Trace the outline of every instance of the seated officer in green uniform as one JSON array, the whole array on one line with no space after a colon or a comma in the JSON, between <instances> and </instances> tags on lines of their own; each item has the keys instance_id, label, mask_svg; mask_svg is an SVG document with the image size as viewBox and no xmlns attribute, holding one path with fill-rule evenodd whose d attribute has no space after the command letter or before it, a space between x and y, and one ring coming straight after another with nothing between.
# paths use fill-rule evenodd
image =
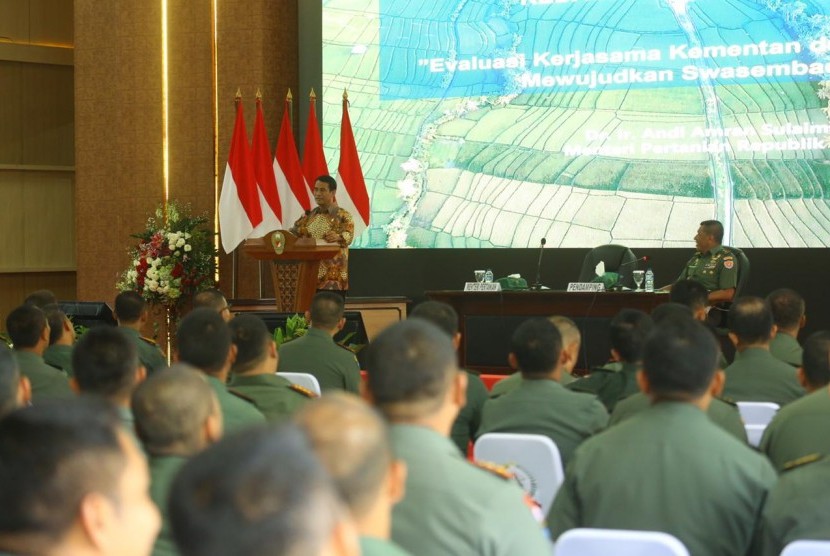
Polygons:
<instances>
[{"instance_id":1,"label":"seated officer in green uniform","mask_svg":"<svg viewBox=\"0 0 830 556\"><path fill-rule=\"evenodd\" d=\"M356 529L330 478L312 450L307 438L292 424L278 427L256 427L224 438L186 462L174 479L169 496L169 512L174 538L182 556L226 555L241 556L356 556L360 554Z\"/></svg>"},{"instance_id":2,"label":"seated officer in green uniform","mask_svg":"<svg viewBox=\"0 0 830 556\"><path fill-rule=\"evenodd\" d=\"M409 319L390 326L374 339L368 349L367 372L367 395L392 424L391 435L393 452L407 464L406 496L392 511L392 540L411 553L418 555L482 554L505 555L548 555L551 549L529 507L525 506L522 491L518 485L467 462L448 437L452 424L464 402L467 375L459 371L455 351L446 333L422 319Z\"/></svg>"},{"instance_id":3,"label":"seated officer in green uniform","mask_svg":"<svg viewBox=\"0 0 830 556\"><path fill-rule=\"evenodd\" d=\"M160 371L138 386L133 397L132 405L137 433L147 454L150 474L150 496L162 515L162 526L153 548L153 556L174 556L178 554L170 527L167 505L170 486L180 467L191 457L218 440L222 433L222 416L215 394L201 374L195 369L179 362L171 368Z\"/></svg>"},{"instance_id":4,"label":"seated officer in green uniform","mask_svg":"<svg viewBox=\"0 0 830 556\"><path fill-rule=\"evenodd\" d=\"M64 372L46 364L43 359L43 354L48 345L50 333L50 329L45 315L42 310L32 305L23 305L10 312L6 319L6 330L14 345L14 352L20 371L31 383L32 400L35 404L44 399L74 397L68 378Z\"/></svg>"},{"instance_id":5,"label":"seated officer in green uniform","mask_svg":"<svg viewBox=\"0 0 830 556\"><path fill-rule=\"evenodd\" d=\"M43 309L49 323L50 331L49 347L44 352L43 357L47 364L63 371L67 376L72 377L72 354L76 338L74 326L57 304L47 306Z\"/></svg>"},{"instance_id":6,"label":"seated officer in green uniform","mask_svg":"<svg viewBox=\"0 0 830 556\"><path fill-rule=\"evenodd\" d=\"M800 367L802 362L802 348L798 342L798 334L806 323L805 304L803 297L792 289L782 288L772 292L767 296L766 301L770 307L777 330L776 334L770 343L770 353L778 359L796 367Z\"/></svg>"},{"instance_id":7,"label":"seated officer in green uniform","mask_svg":"<svg viewBox=\"0 0 830 556\"><path fill-rule=\"evenodd\" d=\"M17 408L29 405L31 398L31 387L27 378L21 375L17 362L11 350L5 347L5 345L0 345L0 419Z\"/></svg>"},{"instance_id":8,"label":"seated officer in green uniform","mask_svg":"<svg viewBox=\"0 0 830 556\"><path fill-rule=\"evenodd\" d=\"M601 430L607 425L608 413L595 395L566 390L559 382L562 370L558 365L561 348L561 337L556 327L547 319L535 318L524 321L515 331L511 339L511 351L508 357L511 366L518 368L523 379L518 388L499 397L488 400L485 404L477 437L490 432L504 432L545 435L556 444L562 458L562 463L566 467L576 447L587 438Z\"/></svg>"},{"instance_id":9,"label":"seated officer in green uniform","mask_svg":"<svg viewBox=\"0 0 830 556\"><path fill-rule=\"evenodd\" d=\"M138 351L139 359L149 375L167 366L167 358L159 346L152 339L142 336L141 332L149 320L149 312L145 299L135 291L125 291L117 295L115 299L115 317L119 325L135 344Z\"/></svg>"},{"instance_id":10,"label":"seated officer in green uniform","mask_svg":"<svg viewBox=\"0 0 830 556\"><path fill-rule=\"evenodd\" d=\"M728 315L729 337L736 348L736 354L733 363L726 368L726 383L723 395L735 401L773 402L782 406L803 396L805 392L798 382L795 368L777 359L770 354L769 343L775 331L772 314L767 304L760 298L747 296L739 298L732 304Z\"/></svg>"},{"instance_id":11,"label":"seated officer in green uniform","mask_svg":"<svg viewBox=\"0 0 830 556\"><path fill-rule=\"evenodd\" d=\"M116 413L109 404L99 399L82 397L57 400L15 411L0 421L0 518L0 552L8 554L147 556L160 526L159 514L148 495L148 473L146 463L135 443L121 427Z\"/></svg>"},{"instance_id":12,"label":"seated officer in green uniform","mask_svg":"<svg viewBox=\"0 0 830 556\"><path fill-rule=\"evenodd\" d=\"M194 294L192 305L193 309L204 307L209 308L217 312L225 322L230 322L234 317L231 308L222 292L215 288L210 288Z\"/></svg>"},{"instance_id":13,"label":"seated officer in green uniform","mask_svg":"<svg viewBox=\"0 0 830 556\"><path fill-rule=\"evenodd\" d=\"M344 300L339 294L328 291L321 291L314 296L309 311L304 315L310 323L306 335L280 345L278 371L287 372L301 372L315 375L323 392L330 390L344 390L358 394L360 386L360 367L354 352L336 343L333 338L345 325L344 310Z\"/></svg>"},{"instance_id":14,"label":"seated officer in green uniform","mask_svg":"<svg viewBox=\"0 0 830 556\"><path fill-rule=\"evenodd\" d=\"M621 364L621 369L601 367L593 370L589 376L576 381L567 386L570 390L595 394L610 413L619 401L639 392L636 376L641 364L642 347L653 326L652 319L644 312L632 309L623 309L611 320L610 327L611 359Z\"/></svg>"},{"instance_id":15,"label":"seated officer in green uniform","mask_svg":"<svg viewBox=\"0 0 830 556\"><path fill-rule=\"evenodd\" d=\"M716 367L718 350L713 335L700 324L690 319L675 319L655 329L645 345L640 387L652 397L653 405L636 416L588 440L578 448L551 510L552 533L556 539L570 528L585 527L661 531L676 536L692 554L711 556L748 555L763 503L778 477L766 459L712 423L705 414L711 398L709 390Z\"/></svg>"},{"instance_id":16,"label":"seated officer in green uniform","mask_svg":"<svg viewBox=\"0 0 830 556\"><path fill-rule=\"evenodd\" d=\"M451 438L466 457L469 442L473 439L480 425L482 408L488 397L487 390L480 377L466 370L467 378L466 403L460 411L453 425L451 432ZM458 315L454 308L446 303L435 301L425 301L415 307L409 315L410 318L420 318L432 323L449 335L455 348L458 352L461 340L461 336L458 325Z\"/></svg>"},{"instance_id":17,"label":"seated officer in green uniform","mask_svg":"<svg viewBox=\"0 0 830 556\"><path fill-rule=\"evenodd\" d=\"M567 317L556 315L548 318L559 330L562 341L562 349L560 355L559 367L563 370L560 383L565 387L576 380L572 373L578 359L581 343L581 334L576 324ZM489 397L495 398L515 389L521 384L521 375L520 371L515 371L512 375L494 384L489 393Z\"/></svg>"},{"instance_id":18,"label":"seated officer in green uniform","mask_svg":"<svg viewBox=\"0 0 830 556\"><path fill-rule=\"evenodd\" d=\"M722 245L724 230L722 223L716 220L702 221L694 238L696 250L695 254L686 264L683 270L675 281L690 279L700 282L708 291L708 301L710 305L732 301L737 287L738 267L738 261L734 254L729 248ZM663 289L672 290L671 285Z\"/></svg>"},{"instance_id":19,"label":"seated officer in green uniform","mask_svg":"<svg viewBox=\"0 0 830 556\"><path fill-rule=\"evenodd\" d=\"M293 384L286 379L276 374L277 362L277 351L275 342L261 318L254 315L239 315L228 324L231 331L233 345L236 346L236 356L231 371L231 377L228 385L233 390L247 396L269 421L276 422L286 419L309 400L315 398L316 394L305 388Z\"/></svg>"},{"instance_id":20,"label":"seated officer in green uniform","mask_svg":"<svg viewBox=\"0 0 830 556\"><path fill-rule=\"evenodd\" d=\"M334 392L303 408L296 416L295 421L308 437L318 457L331 476L352 516L360 536L362 556L405 556L409 553L390 541L392 507L404 497L406 467L403 462L394 458L390 444L388 426L378 413L357 396L344 392Z\"/></svg>"},{"instance_id":21,"label":"seated officer in green uniform","mask_svg":"<svg viewBox=\"0 0 830 556\"><path fill-rule=\"evenodd\" d=\"M830 331L819 331L810 336L804 344L803 366L797 370L800 381L809 394L781 408L766 428L759 449L767 455L777 470L783 470L790 462L814 453L830 455L830 388Z\"/></svg>"},{"instance_id":22,"label":"seated officer in green uniform","mask_svg":"<svg viewBox=\"0 0 830 556\"><path fill-rule=\"evenodd\" d=\"M218 399L222 412L225 431L229 433L265 422L265 418L248 397L229 389L226 385L232 364L236 354L236 347L232 344L230 331L220 314L208 308L199 308L192 311L182 319L177 330L178 360L191 365L203 372Z\"/></svg>"}]
</instances>

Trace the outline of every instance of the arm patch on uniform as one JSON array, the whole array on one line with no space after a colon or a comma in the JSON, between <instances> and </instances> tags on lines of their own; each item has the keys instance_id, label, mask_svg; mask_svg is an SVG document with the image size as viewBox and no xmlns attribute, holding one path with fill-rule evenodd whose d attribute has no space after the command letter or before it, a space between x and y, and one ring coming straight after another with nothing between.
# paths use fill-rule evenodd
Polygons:
<instances>
[{"instance_id":1,"label":"arm patch on uniform","mask_svg":"<svg viewBox=\"0 0 830 556\"><path fill-rule=\"evenodd\" d=\"M723 263L724 268L726 269L730 269L734 268L734 264L735 264L734 258L730 257L726 258L724 258Z\"/></svg>"}]
</instances>

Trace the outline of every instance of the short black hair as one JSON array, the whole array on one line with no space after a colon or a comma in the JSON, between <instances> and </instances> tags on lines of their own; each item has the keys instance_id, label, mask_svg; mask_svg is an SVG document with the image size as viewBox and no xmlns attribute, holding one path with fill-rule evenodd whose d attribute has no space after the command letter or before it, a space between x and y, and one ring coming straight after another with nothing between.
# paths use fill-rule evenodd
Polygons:
<instances>
[{"instance_id":1,"label":"short black hair","mask_svg":"<svg viewBox=\"0 0 830 556\"><path fill-rule=\"evenodd\" d=\"M138 292L132 291L123 291L116 296L114 304L116 318L120 321L127 324L137 322L141 317L146 307L146 301Z\"/></svg>"},{"instance_id":2,"label":"short black hair","mask_svg":"<svg viewBox=\"0 0 830 556\"><path fill-rule=\"evenodd\" d=\"M664 322L676 319L694 319L694 314L689 306L675 302L668 302L666 303L662 303L656 307L651 312L651 317L654 324L659 325Z\"/></svg>"},{"instance_id":3,"label":"short black hair","mask_svg":"<svg viewBox=\"0 0 830 556\"><path fill-rule=\"evenodd\" d=\"M320 291L315 294L312 300L309 312L312 326L324 329L331 329L335 328L340 320L344 315L344 300L342 296L336 293L328 291Z\"/></svg>"},{"instance_id":4,"label":"short black hair","mask_svg":"<svg viewBox=\"0 0 830 556\"><path fill-rule=\"evenodd\" d=\"M642 351L647 337L653 327L653 322L650 316L642 311L634 309L623 309L610 321L610 340L612 348L617 351L623 361L631 363L640 362L642 355Z\"/></svg>"},{"instance_id":5,"label":"short black hair","mask_svg":"<svg viewBox=\"0 0 830 556\"><path fill-rule=\"evenodd\" d=\"M219 290L215 288L209 288L194 294L192 305L193 309L200 308L210 308L215 311L220 311L227 305L227 301L223 293Z\"/></svg>"},{"instance_id":6,"label":"short black hair","mask_svg":"<svg viewBox=\"0 0 830 556\"><path fill-rule=\"evenodd\" d=\"M816 332L809 336L803 345L802 365L804 373L811 386L817 388L830 384L830 331L825 330Z\"/></svg>"},{"instance_id":7,"label":"short black hair","mask_svg":"<svg viewBox=\"0 0 830 556\"><path fill-rule=\"evenodd\" d=\"M6 328L9 336L15 348L32 348L36 346L45 327L49 325L44 313L40 308L34 305L22 305L12 310L6 318Z\"/></svg>"},{"instance_id":8,"label":"short black hair","mask_svg":"<svg viewBox=\"0 0 830 556\"><path fill-rule=\"evenodd\" d=\"M432 323L447 333L450 337L454 337L459 330L459 318L455 309L450 305L444 302L428 300L419 304L409 313L409 317L414 318L420 318Z\"/></svg>"},{"instance_id":9,"label":"short black hair","mask_svg":"<svg viewBox=\"0 0 830 556\"><path fill-rule=\"evenodd\" d=\"M720 221L716 220L705 220L700 223L700 226L704 227L706 233L713 236L713 238L718 244L722 244L724 233L724 229L723 225Z\"/></svg>"},{"instance_id":10,"label":"short black hair","mask_svg":"<svg viewBox=\"0 0 830 556\"><path fill-rule=\"evenodd\" d=\"M177 343L179 360L189 364L208 374L216 374L224 368L231 348L231 332L219 313L209 307L202 307L193 310L183 318L179 325L177 333Z\"/></svg>"},{"instance_id":11,"label":"short black hair","mask_svg":"<svg viewBox=\"0 0 830 556\"><path fill-rule=\"evenodd\" d=\"M37 290L29 294L24 300L24 304L28 305L32 305L42 309L47 305L55 304L58 302L56 296L51 290L45 289Z\"/></svg>"},{"instance_id":12,"label":"short black hair","mask_svg":"<svg viewBox=\"0 0 830 556\"><path fill-rule=\"evenodd\" d=\"M444 331L422 319L408 319L394 324L382 331L368 346L366 363L367 385L376 406L388 417L398 415L414 416L413 414L427 415L440 407L457 367L456 353L449 338Z\"/></svg>"},{"instance_id":13,"label":"short black hair","mask_svg":"<svg viewBox=\"0 0 830 556\"><path fill-rule=\"evenodd\" d=\"M549 375L556 368L560 358L562 347L562 337L557 327L547 319L541 318L532 318L521 323L514 332L511 337L510 349L517 361L519 369L524 377L541 377Z\"/></svg>"},{"instance_id":14,"label":"short black hair","mask_svg":"<svg viewBox=\"0 0 830 556\"><path fill-rule=\"evenodd\" d=\"M51 399L13 412L0 421L0 537L28 539L41 545L33 552L60 541L78 517L79 506L84 497L91 492L98 492L118 503L118 486L127 462L118 432L121 426L115 408L103 400L82 396L69 399Z\"/></svg>"},{"instance_id":15,"label":"short black hair","mask_svg":"<svg viewBox=\"0 0 830 556\"><path fill-rule=\"evenodd\" d=\"M679 303L688 307L693 311L708 306L708 291L700 282L690 279L676 281L672 286L670 296L671 302Z\"/></svg>"},{"instance_id":16,"label":"short black hair","mask_svg":"<svg viewBox=\"0 0 830 556\"><path fill-rule=\"evenodd\" d=\"M661 324L652 331L643 349L643 370L648 379L651 390L656 396L672 399L685 399L696 398L704 394L708 389L715 372L719 355L718 345L712 333L700 323L692 319L675 319Z\"/></svg>"},{"instance_id":17,"label":"short black hair","mask_svg":"<svg viewBox=\"0 0 830 556\"><path fill-rule=\"evenodd\" d=\"M18 407L18 391L20 379L20 374L19 367L12 351L4 345L0 344L0 418Z\"/></svg>"},{"instance_id":18,"label":"short black hair","mask_svg":"<svg viewBox=\"0 0 830 556\"><path fill-rule=\"evenodd\" d=\"M87 331L77 343L72 354L73 373L79 389L83 392L109 398L129 395L136 383L136 373L140 364L135 344L120 327L98 326Z\"/></svg>"},{"instance_id":19,"label":"short black hair","mask_svg":"<svg viewBox=\"0 0 830 556\"><path fill-rule=\"evenodd\" d=\"M337 187L337 182L332 176L328 175L321 175L316 178L315 183L318 181L327 184L330 192L336 191Z\"/></svg>"},{"instance_id":20,"label":"short black hair","mask_svg":"<svg viewBox=\"0 0 830 556\"><path fill-rule=\"evenodd\" d=\"M767 343L770 339L774 322L772 312L763 299L752 296L739 297L731 306L728 315L728 325L729 331L736 335L741 343L748 344Z\"/></svg>"},{"instance_id":21,"label":"short black hair","mask_svg":"<svg viewBox=\"0 0 830 556\"><path fill-rule=\"evenodd\" d=\"M58 304L49 304L42 308L45 314L50 327L49 346L53 345L58 342L63 335L63 327L67 316Z\"/></svg>"},{"instance_id":22,"label":"short black hair","mask_svg":"<svg viewBox=\"0 0 830 556\"><path fill-rule=\"evenodd\" d=\"M319 554L343 514L331 481L312 451L305 436L294 425L284 425L278 428L254 428L228 436L194 457L183 466L173 482L169 498L169 516L174 537L182 556L204 556L233 554L239 556Z\"/></svg>"},{"instance_id":23,"label":"short black hair","mask_svg":"<svg viewBox=\"0 0 830 556\"><path fill-rule=\"evenodd\" d=\"M243 373L254 368L266 358L269 342L273 341L273 337L269 332L263 320L256 315L242 314L233 319L228 325L231 333L231 341L238 348L232 371L236 373Z\"/></svg>"},{"instance_id":24,"label":"short black hair","mask_svg":"<svg viewBox=\"0 0 830 556\"><path fill-rule=\"evenodd\" d=\"M774 322L778 327L789 329L798 327L805 312L805 302L802 296L794 290L787 288L782 288L773 291L767 296L766 300L772 312Z\"/></svg>"}]
</instances>

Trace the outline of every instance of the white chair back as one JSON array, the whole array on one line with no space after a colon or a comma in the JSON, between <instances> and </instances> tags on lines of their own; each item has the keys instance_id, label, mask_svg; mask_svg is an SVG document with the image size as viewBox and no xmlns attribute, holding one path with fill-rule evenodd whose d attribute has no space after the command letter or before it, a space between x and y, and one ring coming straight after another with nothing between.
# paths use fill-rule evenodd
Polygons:
<instances>
[{"instance_id":1,"label":"white chair back","mask_svg":"<svg viewBox=\"0 0 830 556\"><path fill-rule=\"evenodd\" d=\"M758 447L766 427L780 408L778 404L770 402L737 402L738 407L742 418L744 422L749 444L754 447Z\"/></svg>"},{"instance_id":2,"label":"white chair back","mask_svg":"<svg viewBox=\"0 0 830 556\"><path fill-rule=\"evenodd\" d=\"M312 391L319 396L322 395L321 387L316 377L308 373L286 372L279 372L278 375L286 379L292 383Z\"/></svg>"},{"instance_id":3,"label":"white chair back","mask_svg":"<svg viewBox=\"0 0 830 556\"><path fill-rule=\"evenodd\" d=\"M781 552L781 556L830 556L830 541L802 540L792 542L785 546L784 550Z\"/></svg>"},{"instance_id":4,"label":"white chair back","mask_svg":"<svg viewBox=\"0 0 830 556\"><path fill-rule=\"evenodd\" d=\"M474 456L476 460L490 462L506 466L514 475L520 486L540 504L543 514L547 515L557 492L564 480L564 472L559 451L554 442L547 436L532 434L502 433L487 433L478 438L474 446Z\"/></svg>"},{"instance_id":5,"label":"white chair back","mask_svg":"<svg viewBox=\"0 0 830 556\"><path fill-rule=\"evenodd\" d=\"M661 532L582 528L578 528L567 531L557 539L554 551L554 556L689 556L688 550L677 538L669 534Z\"/></svg>"}]
</instances>

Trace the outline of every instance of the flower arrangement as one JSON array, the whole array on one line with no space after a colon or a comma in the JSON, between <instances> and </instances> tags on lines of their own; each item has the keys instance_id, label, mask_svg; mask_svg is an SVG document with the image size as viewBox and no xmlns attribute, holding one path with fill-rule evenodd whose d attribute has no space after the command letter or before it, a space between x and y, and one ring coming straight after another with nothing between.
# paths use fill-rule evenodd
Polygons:
<instances>
[{"instance_id":1,"label":"flower arrangement","mask_svg":"<svg viewBox=\"0 0 830 556\"><path fill-rule=\"evenodd\" d=\"M148 219L146 230L133 236L141 241L128 250L131 262L129 267L122 275L117 285L119 291L137 291L149 303L163 306L171 310L175 316L184 300L188 300L196 293L214 286L214 264L216 253L210 232L202 227L208 220L206 216L193 216L189 214L189 207L180 207L175 201L156 209L155 214Z\"/></svg>"}]
</instances>

